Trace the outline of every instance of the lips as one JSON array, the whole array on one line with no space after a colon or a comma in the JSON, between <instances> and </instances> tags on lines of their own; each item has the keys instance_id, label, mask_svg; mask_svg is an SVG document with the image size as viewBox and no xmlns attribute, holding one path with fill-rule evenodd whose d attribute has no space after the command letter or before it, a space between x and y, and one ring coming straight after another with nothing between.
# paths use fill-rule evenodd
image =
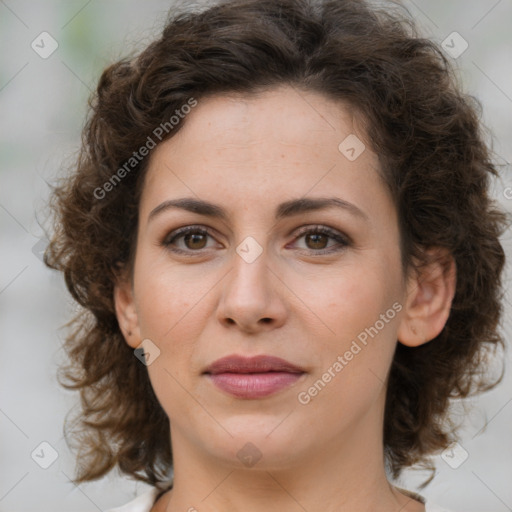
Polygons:
<instances>
[{"instance_id":1,"label":"lips","mask_svg":"<svg viewBox=\"0 0 512 512\"><path fill-rule=\"evenodd\" d=\"M228 394L238 398L253 399L266 397L292 385L300 379L305 373L302 368L278 357L262 355L248 358L241 356L234 355L218 359L205 370L204 375L218 388Z\"/></svg>"},{"instance_id":2,"label":"lips","mask_svg":"<svg viewBox=\"0 0 512 512\"><path fill-rule=\"evenodd\" d=\"M250 373L281 372L298 373L304 373L303 369L283 359L277 357L261 355L248 358L235 355L222 358L216 361L207 368L205 373L216 375L220 373L241 373L245 374Z\"/></svg>"}]
</instances>

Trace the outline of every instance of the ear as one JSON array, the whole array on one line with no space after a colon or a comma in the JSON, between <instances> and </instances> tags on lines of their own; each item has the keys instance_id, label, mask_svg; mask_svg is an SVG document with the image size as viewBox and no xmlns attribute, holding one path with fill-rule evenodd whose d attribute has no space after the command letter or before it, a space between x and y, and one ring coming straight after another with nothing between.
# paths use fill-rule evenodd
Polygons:
<instances>
[{"instance_id":1,"label":"ear","mask_svg":"<svg viewBox=\"0 0 512 512\"><path fill-rule=\"evenodd\" d=\"M140 331L137 312L135 304L132 285L129 279L122 279L118 280L114 288L114 300L117 319L122 333L128 345L134 348L139 347L141 340Z\"/></svg>"},{"instance_id":2,"label":"ear","mask_svg":"<svg viewBox=\"0 0 512 512\"><path fill-rule=\"evenodd\" d=\"M431 248L426 251L427 263L420 266L418 270L410 276L407 285L407 297L403 316L399 326L397 335L398 341L407 346L413 347L421 345L435 338L443 329L448 319L456 287L456 266L452 255L445 248Z\"/></svg>"}]
</instances>

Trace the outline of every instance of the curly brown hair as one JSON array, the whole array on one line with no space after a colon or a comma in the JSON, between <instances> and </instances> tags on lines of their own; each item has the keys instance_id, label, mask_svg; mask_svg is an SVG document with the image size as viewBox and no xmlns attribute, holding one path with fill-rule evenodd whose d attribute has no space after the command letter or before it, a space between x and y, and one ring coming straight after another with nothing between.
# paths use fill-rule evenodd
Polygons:
<instances>
[{"instance_id":1,"label":"curly brown hair","mask_svg":"<svg viewBox=\"0 0 512 512\"><path fill-rule=\"evenodd\" d=\"M199 101L208 95L235 92L246 94L284 84L349 104L364 122L368 143L379 156L381 173L392 194L399 216L403 269L410 269L433 246L446 248L454 257L457 270L456 291L449 318L442 332L432 342L411 348L398 343L389 375L384 424L384 449L393 478L399 476L404 467L419 463L454 440L455 427L448 415L450 400L490 388L502 379L491 382L483 367L489 365L489 355L505 344L498 330L502 311L501 276L505 257L499 238L506 226L506 218L489 197L490 178L498 174L481 131L478 102L462 92L450 64L434 42L420 37L408 14L391 7L381 11L359 0L223 0L199 11L174 11L159 38L134 58L123 59L104 70L90 102L90 111L76 168L55 190L52 203L56 213L55 231L46 254L46 265L63 272L68 289L84 310L75 320L66 344L71 363L63 369L64 386L80 390L83 416L75 435L79 443L79 482L99 478L117 465L122 472L154 485L165 481L172 466L169 420L151 388L146 367L135 358L120 330L114 309L113 290L120 268L131 265L137 235L138 203L149 158L142 158L116 182L112 178L156 130L193 97ZM184 118L160 140L171 138L186 123Z\"/></svg>"}]
</instances>

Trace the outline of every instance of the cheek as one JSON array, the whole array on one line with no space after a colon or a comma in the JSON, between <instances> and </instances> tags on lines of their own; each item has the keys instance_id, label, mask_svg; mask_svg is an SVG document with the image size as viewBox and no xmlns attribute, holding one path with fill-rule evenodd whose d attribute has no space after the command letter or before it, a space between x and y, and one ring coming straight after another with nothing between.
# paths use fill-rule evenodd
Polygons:
<instances>
[{"instance_id":1,"label":"cheek","mask_svg":"<svg viewBox=\"0 0 512 512\"><path fill-rule=\"evenodd\" d=\"M328 345L335 344L341 349L347 341L352 339L379 320L381 314L385 314L400 297L400 289L397 285L399 278L393 275L393 271L381 265L366 261L358 265L347 265L334 272L318 272L316 276L296 277L295 290L306 306L317 315L312 321L320 324L325 335L324 339ZM391 317L397 316L391 312Z\"/></svg>"},{"instance_id":2,"label":"cheek","mask_svg":"<svg viewBox=\"0 0 512 512\"><path fill-rule=\"evenodd\" d=\"M309 287L305 293L318 310L322 321L330 328L327 336L315 338L315 345L321 356L321 366L307 385L312 386L311 393L305 388L304 400L311 398L317 408L329 405L340 418L349 410L361 412L383 392L384 384L394 353L400 312L402 308L400 290L401 277L399 267L392 267L366 257L365 263L341 270L317 287Z\"/></svg>"},{"instance_id":3,"label":"cheek","mask_svg":"<svg viewBox=\"0 0 512 512\"><path fill-rule=\"evenodd\" d=\"M139 271L135 280L135 292L141 337L150 339L159 349L159 356L147 368L152 387L162 407L171 418L177 410L187 416L191 413L191 403L190 396L187 392L194 352L197 348L197 342L204 328L205 315L201 313L204 303L200 300L207 292L207 284L196 278L194 282L190 281L181 273L169 267L164 271L164 266L151 272L144 271L144 263L141 257Z\"/></svg>"},{"instance_id":4,"label":"cheek","mask_svg":"<svg viewBox=\"0 0 512 512\"><path fill-rule=\"evenodd\" d=\"M201 278L196 275L192 279L192 273L180 272L168 265L151 271L144 271L151 266L143 264L145 259L141 258L139 267L135 274L135 293L140 331L142 339L148 338L157 346L160 352L158 359L147 368L155 392L161 403L172 401L164 406L165 410L174 410L173 403L180 403L183 390L179 383L185 384L190 379L190 372L194 370L194 355L206 323L211 316L206 310L208 302L208 293L216 282L211 278ZM187 397L183 396L182 407L187 407Z\"/></svg>"},{"instance_id":5,"label":"cheek","mask_svg":"<svg viewBox=\"0 0 512 512\"><path fill-rule=\"evenodd\" d=\"M145 264L145 259L143 254L135 268L135 295L137 303L137 312L142 336L165 342L180 333L179 339L187 340L202 325L196 316L201 310L201 302L215 284L215 280L205 272L203 276L198 276L197 271L193 272L186 269L175 267L164 261L157 265Z\"/></svg>"},{"instance_id":6,"label":"cheek","mask_svg":"<svg viewBox=\"0 0 512 512\"><path fill-rule=\"evenodd\" d=\"M304 414L316 417L325 416L327 411L331 421L329 428L334 436L341 429L350 430L350 425L363 417L384 394L387 373L391 364L396 344L396 335L401 304L396 300L399 296L393 285L380 270L372 272L367 267L365 271L358 271L354 269L339 279L330 281L328 296L317 293L317 305L323 304L322 319L335 332L315 340L316 353L321 353L321 362L317 370L298 392L302 393L298 398L299 403L305 405Z\"/></svg>"}]
</instances>

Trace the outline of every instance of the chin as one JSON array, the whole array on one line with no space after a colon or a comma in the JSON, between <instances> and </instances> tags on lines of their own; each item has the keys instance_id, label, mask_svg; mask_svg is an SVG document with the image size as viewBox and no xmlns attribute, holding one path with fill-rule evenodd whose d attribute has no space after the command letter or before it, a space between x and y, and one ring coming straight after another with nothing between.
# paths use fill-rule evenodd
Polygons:
<instances>
[{"instance_id":1,"label":"chin","mask_svg":"<svg viewBox=\"0 0 512 512\"><path fill-rule=\"evenodd\" d=\"M252 414L241 417L232 417L227 421L221 421L222 426L232 435L230 437L223 429L219 429L219 436L204 436L205 450L231 468L239 469L244 468L258 470L275 470L289 468L296 464L301 452L307 451L307 437L299 434L300 429L293 428L285 423L291 419L283 420L287 414L281 414L278 418Z\"/></svg>"}]
</instances>

